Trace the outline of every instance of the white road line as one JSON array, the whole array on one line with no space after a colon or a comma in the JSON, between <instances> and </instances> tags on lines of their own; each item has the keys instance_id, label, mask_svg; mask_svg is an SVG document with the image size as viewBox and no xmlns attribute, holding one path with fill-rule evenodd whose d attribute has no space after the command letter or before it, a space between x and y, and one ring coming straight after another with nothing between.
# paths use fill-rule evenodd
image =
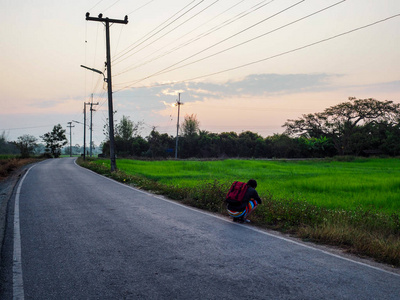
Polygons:
<instances>
[{"instance_id":1,"label":"white road line","mask_svg":"<svg viewBox=\"0 0 400 300\"><path fill-rule=\"evenodd\" d=\"M377 267L361 262L357 261L317 248L286 238L281 236L275 235L254 227L238 223L233 223L227 219L210 213L181 204L176 202L150 193L133 187L119 182L113 179L99 174L91 170L85 168L78 165L75 159L75 165L84 169L90 172L102 177L122 186L129 188L136 191L153 197L172 204L203 214L219 219L223 221L231 223L237 226L242 226L250 230L272 237L294 244L316 251L321 252L327 255L337 258L360 265L366 267L399 277L400 277L400 274L394 273L381 268Z\"/></svg>"},{"instance_id":2,"label":"white road line","mask_svg":"<svg viewBox=\"0 0 400 300\"><path fill-rule=\"evenodd\" d=\"M17 189L15 198L14 217L14 232L13 239L14 237L13 254L13 300L24 300L24 295L23 274L22 270L21 247L20 221L19 214L19 201L21 188L24 181L26 177L29 172L35 165L29 168L23 177L19 184Z\"/></svg>"}]
</instances>

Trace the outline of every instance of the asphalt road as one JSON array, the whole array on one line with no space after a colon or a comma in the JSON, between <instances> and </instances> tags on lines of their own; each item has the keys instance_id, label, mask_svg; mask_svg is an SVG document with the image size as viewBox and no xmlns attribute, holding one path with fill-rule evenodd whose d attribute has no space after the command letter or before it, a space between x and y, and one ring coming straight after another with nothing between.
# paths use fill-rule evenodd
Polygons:
<instances>
[{"instance_id":1,"label":"asphalt road","mask_svg":"<svg viewBox=\"0 0 400 300\"><path fill-rule=\"evenodd\" d=\"M86 170L74 164L74 160L69 158L48 160L35 165L20 182L9 203L7 225L2 258L0 299L400 299L400 275L392 272L335 255L310 246L245 225L234 223L227 219L193 209L151 194L125 186Z\"/></svg>"}]
</instances>

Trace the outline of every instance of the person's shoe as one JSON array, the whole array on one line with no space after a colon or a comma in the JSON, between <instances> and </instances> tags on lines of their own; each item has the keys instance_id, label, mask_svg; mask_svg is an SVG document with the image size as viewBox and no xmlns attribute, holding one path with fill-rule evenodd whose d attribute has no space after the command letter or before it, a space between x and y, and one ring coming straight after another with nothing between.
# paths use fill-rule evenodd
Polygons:
<instances>
[{"instance_id":1,"label":"person's shoe","mask_svg":"<svg viewBox=\"0 0 400 300\"><path fill-rule=\"evenodd\" d=\"M251 221L247 219L244 219L243 222L246 223L251 223Z\"/></svg>"}]
</instances>

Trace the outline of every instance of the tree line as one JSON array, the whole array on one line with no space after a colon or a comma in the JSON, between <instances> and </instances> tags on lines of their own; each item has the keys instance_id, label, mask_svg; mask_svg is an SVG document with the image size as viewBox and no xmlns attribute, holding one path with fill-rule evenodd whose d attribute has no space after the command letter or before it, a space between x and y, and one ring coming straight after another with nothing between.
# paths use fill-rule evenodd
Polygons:
<instances>
[{"instance_id":1,"label":"tree line","mask_svg":"<svg viewBox=\"0 0 400 300\"><path fill-rule=\"evenodd\" d=\"M379 155L396 156L400 155L400 104L396 104L391 101L379 101L373 98L363 99L358 99L351 97L347 101L328 108L318 113L303 114L299 119L287 120L283 126L286 130L281 134L275 134L265 138L251 131L214 133L200 129L200 123L195 115L186 115L180 127L180 132L178 142L178 158L308 158L329 157L339 155L351 155L358 156ZM175 157L176 137L160 132L154 126L148 137L141 137L140 132L144 122L132 122L128 117L124 116L115 127L115 145L117 157L155 158L166 158ZM36 138L30 135L24 135L12 142L7 142L4 133L0 137L0 153L15 153L19 151L22 157L27 157L36 152L39 146ZM41 136L44 143L44 155L51 157L59 157L62 149L68 142L63 127L59 124L54 126L53 130ZM101 147L105 158L109 156L109 141L104 141ZM108 129L106 124L104 133L108 138Z\"/></svg>"},{"instance_id":2,"label":"tree line","mask_svg":"<svg viewBox=\"0 0 400 300\"><path fill-rule=\"evenodd\" d=\"M246 131L241 133L231 132L214 133L200 129L196 115L186 115L180 127L180 135L178 141L178 158L222 158L226 157L255 158L308 158L329 157L339 155L352 155L356 156L381 155L395 156L400 155L400 104L396 104L391 101L379 101L373 98L363 99L358 99L351 97L345 102L326 109L322 112L306 114L295 120L286 120L284 133L271 135L265 138L254 132ZM141 123L133 123L128 117L124 116L116 127L115 146L118 157L134 157L163 158L174 157L175 151L176 137L165 133L161 134L154 128L145 139L139 135ZM104 155L109 155L109 142L104 142L103 151Z\"/></svg>"}]
</instances>

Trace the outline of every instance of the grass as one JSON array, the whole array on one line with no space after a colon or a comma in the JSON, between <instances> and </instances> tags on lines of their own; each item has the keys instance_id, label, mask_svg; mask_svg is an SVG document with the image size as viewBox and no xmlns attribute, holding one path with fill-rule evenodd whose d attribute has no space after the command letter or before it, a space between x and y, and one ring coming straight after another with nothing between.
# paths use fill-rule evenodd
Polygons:
<instances>
[{"instance_id":1,"label":"grass","mask_svg":"<svg viewBox=\"0 0 400 300\"><path fill-rule=\"evenodd\" d=\"M36 158L19 158L18 156L12 155L0 155L0 181L3 180L9 176L12 172L18 168L31 163L38 161L38 159Z\"/></svg>"},{"instance_id":2,"label":"grass","mask_svg":"<svg viewBox=\"0 0 400 300\"><path fill-rule=\"evenodd\" d=\"M211 182L217 180L222 183L230 184L234 180L246 181L252 177L258 181L258 191L260 195L272 194L274 199L290 199L296 201L305 201L309 203L331 209L355 209L359 208L382 211L390 214L400 211L400 201L397 201L400 195L400 159L361 159L349 162L319 160L305 161L276 161L254 160L191 161L154 161L118 160L118 169L128 174L140 175L163 184L178 184L182 186L194 187L201 181ZM100 160L95 163L109 165L108 161Z\"/></svg>"},{"instance_id":3,"label":"grass","mask_svg":"<svg viewBox=\"0 0 400 300\"><path fill-rule=\"evenodd\" d=\"M97 160L83 163L86 167L117 180L181 201L189 205L225 214L224 197L232 181L237 180L246 181L252 177L258 181L258 191L263 201L263 205L259 206L252 218L254 224L291 233L304 239L327 244L341 246L350 252L374 258L378 261L400 267L400 223L399 219L400 203L400 159L357 159L350 161L320 160L302 161L227 160L219 161L155 161L117 160L118 172L110 173L109 161Z\"/></svg>"}]
</instances>

